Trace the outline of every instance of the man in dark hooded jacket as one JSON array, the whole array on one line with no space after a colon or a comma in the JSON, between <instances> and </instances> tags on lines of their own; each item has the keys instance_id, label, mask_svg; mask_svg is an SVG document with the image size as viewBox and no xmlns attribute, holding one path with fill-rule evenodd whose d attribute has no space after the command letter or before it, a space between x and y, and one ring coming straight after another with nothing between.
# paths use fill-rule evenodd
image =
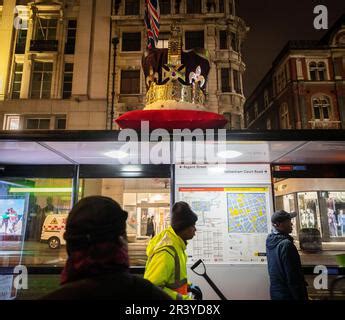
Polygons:
<instances>
[{"instance_id":1,"label":"man in dark hooded jacket","mask_svg":"<svg viewBox=\"0 0 345 320\"><path fill-rule=\"evenodd\" d=\"M268 266L268 270L270 278L270 294L272 300L307 300L308 298L306 284L303 273L299 254L293 242L293 238L289 235L292 231L292 224L291 219L296 217L296 213L289 213L283 210L275 212L272 216L271 221L273 226L273 230L266 240L266 247Z\"/></svg>"},{"instance_id":2,"label":"man in dark hooded jacket","mask_svg":"<svg viewBox=\"0 0 345 320\"><path fill-rule=\"evenodd\" d=\"M48 300L172 300L167 294L146 280L131 274L129 268L129 262L126 229L127 212L123 210L117 202L110 198L99 196L91 196L80 200L73 208L69 214L66 225L66 231L64 235L66 241L68 257L66 264L61 276L61 288L41 299Z\"/></svg>"}]
</instances>

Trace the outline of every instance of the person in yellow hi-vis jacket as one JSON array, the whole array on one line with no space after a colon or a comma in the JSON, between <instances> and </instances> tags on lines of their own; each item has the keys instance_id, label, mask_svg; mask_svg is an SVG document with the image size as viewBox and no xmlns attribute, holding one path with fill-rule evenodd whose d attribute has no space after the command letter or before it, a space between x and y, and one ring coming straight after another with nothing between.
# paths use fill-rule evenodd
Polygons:
<instances>
[{"instance_id":1,"label":"person in yellow hi-vis jacket","mask_svg":"<svg viewBox=\"0 0 345 320\"><path fill-rule=\"evenodd\" d=\"M144 278L161 288L175 300L187 300L192 299L187 292L192 292L196 295L202 296L200 289L191 285L187 280L187 258L186 251L187 240L191 240L195 235L196 229L195 225L198 219L197 215L193 212L188 204L184 202L176 202L172 209L171 226L164 230L153 238L149 243L146 251L148 258Z\"/></svg>"}]
</instances>

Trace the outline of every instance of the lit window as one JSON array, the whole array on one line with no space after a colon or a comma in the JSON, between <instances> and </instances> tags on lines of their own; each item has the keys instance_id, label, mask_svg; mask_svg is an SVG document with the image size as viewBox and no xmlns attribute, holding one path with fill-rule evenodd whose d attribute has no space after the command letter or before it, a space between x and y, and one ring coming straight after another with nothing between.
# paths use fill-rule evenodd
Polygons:
<instances>
[{"instance_id":1,"label":"lit window","mask_svg":"<svg viewBox=\"0 0 345 320\"><path fill-rule=\"evenodd\" d=\"M156 46L158 48L162 49L166 49L168 48L170 33L168 32L163 32L159 34L158 42Z\"/></svg>"},{"instance_id":2,"label":"lit window","mask_svg":"<svg viewBox=\"0 0 345 320\"><path fill-rule=\"evenodd\" d=\"M19 130L20 128L20 116L18 115L5 115L5 121L4 130Z\"/></svg>"}]
</instances>

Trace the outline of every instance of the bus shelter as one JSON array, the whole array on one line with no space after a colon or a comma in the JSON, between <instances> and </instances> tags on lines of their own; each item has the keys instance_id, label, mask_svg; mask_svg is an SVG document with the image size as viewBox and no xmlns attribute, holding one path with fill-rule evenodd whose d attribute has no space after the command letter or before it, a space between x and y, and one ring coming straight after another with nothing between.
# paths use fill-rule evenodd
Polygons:
<instances>
[{"instance_id":1,"label":"bus shelter","mask_svg":"<svg viewBox=\"0 0 345 320\"><path fill-rule=\"evenodd\" d=\"M13 276L8 270L21 264L36 272L58 274L66 259L63 234L67 214L77 199L91 195L110 196L120 203L129 214L127 224L130 259L133 272L142 272L146 261L145 249L150 238L169 225L170 209L174 201L187 201L198 215L197 236L189 243L187 251L190 265L202 258L209 275L228 299L269 299L269 288L265 251L265 239L270 231L270 216L277 209L298 212L293 232L306 272L313 274L314 266L325 265L335 274L341 273L339 256L345 252L345 136L343 131L334 130L282 131L223 131L202 131L167 134L153 131L148 134L118 131L70 131L0 132L0 265L2 272L0 289L4 298L21 297L24 293L15 291L12 286ZM201 286L206 299L217 299L216 295L203 279L190 272L190 279ZM303 247L300 243L310 230L315 233L310 246ZM33 292L33 297L47 292Z\"/></svg>"}]
</instances>

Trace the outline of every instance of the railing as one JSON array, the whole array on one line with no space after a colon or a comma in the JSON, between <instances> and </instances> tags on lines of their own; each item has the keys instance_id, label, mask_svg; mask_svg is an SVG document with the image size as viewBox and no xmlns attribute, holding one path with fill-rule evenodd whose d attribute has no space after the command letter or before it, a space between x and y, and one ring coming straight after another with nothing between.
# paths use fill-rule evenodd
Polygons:
<instances>
[{"instance_id":1,"label":"railing","mask_svg":"<svg viewBox=\"0 0 345 320\"><path fill-rule=\"evenodd\" d=\"M33 52L53 52L58 51L58 40L31 40L30 43L30 51Z\"/></svg>"}]
</instances>

